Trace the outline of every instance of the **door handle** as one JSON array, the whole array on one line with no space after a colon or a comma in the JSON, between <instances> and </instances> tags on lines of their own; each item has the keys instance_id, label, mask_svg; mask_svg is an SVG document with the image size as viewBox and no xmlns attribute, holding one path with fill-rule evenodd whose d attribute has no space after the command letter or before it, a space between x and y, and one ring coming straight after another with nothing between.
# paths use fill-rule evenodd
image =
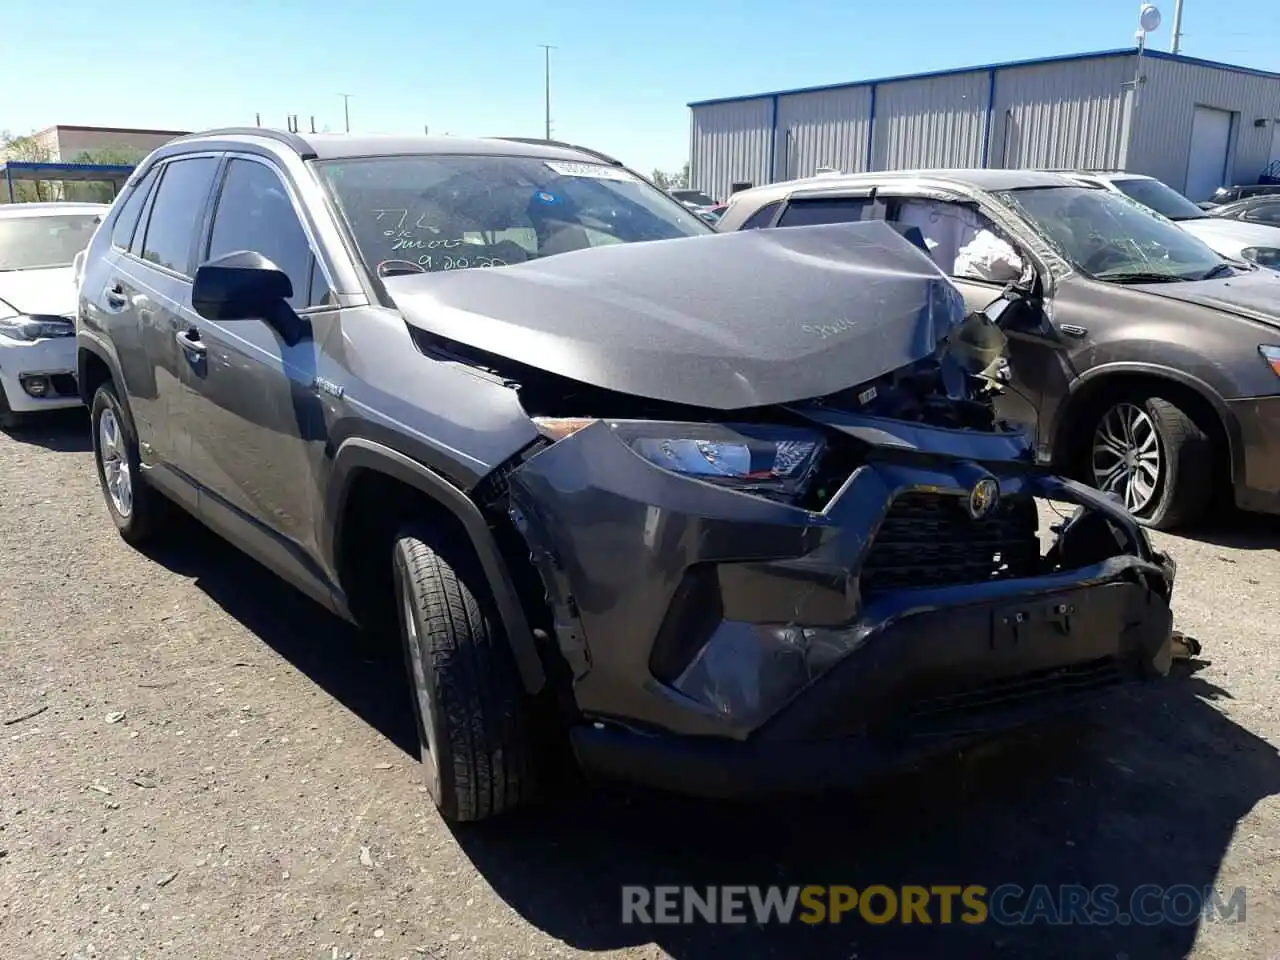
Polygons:
<instances>
[{"instance_id":1,"label":"door handle","mask_svg":"<svg viewBox=\"0 0 1280 960\"><path fill-rule=\"evenodd\" d=\"M104 297L107 305L115 309L121 309L125 307L128 301L125 295L123 285L118 282L108 288Z\"/></svg>"},{"instance_id":2,"label":"door handle","mask_svg":"<svg viewBox=\"0 0 1280 960\"><path fill-rule=\"evenodd\" d=\"M175 338L180 347L188 353L202 358L207 352L207 346L200 338L199 331L194 329L177 332Z\"/></svg>"}]
</instances>

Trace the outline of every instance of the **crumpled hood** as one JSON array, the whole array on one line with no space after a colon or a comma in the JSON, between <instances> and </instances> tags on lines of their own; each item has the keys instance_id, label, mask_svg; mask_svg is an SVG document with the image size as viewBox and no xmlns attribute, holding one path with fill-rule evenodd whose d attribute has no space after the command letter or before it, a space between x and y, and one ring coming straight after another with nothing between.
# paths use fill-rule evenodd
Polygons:
<instances>
[{"instance_id":1,"label":"crumpled hood","mask_svg":"<svg viewBox=\"0 0 1280 960\"><path fill-rule=\"evenodd\" d=\"M1179 222L1182 228L1196 236L1218 252L1233 257L1238 257L1240 250L1249 247L1261 247L1280 248L1280 227L1221 218L1206 217Z\"/></svg>"},{"instance_id":2,"label":"crumpled hood","mask_svg":"<svg viewBox=\"0 0 1280 960\"><path fill-rule=\"evenodd\" d=\"M757 230L662 241L605 246L494 269L472 269L386 278L384 285L408 323L430 333L584 383L645 398L724 410L790 402L834 393L933 354L944 337L966 318L963 297L930 259L885 223L867 223Z\"/></svg>"},{"instance_id":3,"label":"crumpled hood","mask_svg":"<svg viewBox=\"0 0 1280 960\"><path fill-rule=\"evenodd\" d=\"M74 272L72 267L57 267L43 269L0 272L0 298L24 314L41 314L74 318L77 307L77 293L74 283Z\"/></svg>"},{"instance_id":4,"label":"crumpled hood","mask_svg":"<svg viewBox=\"0 0 1280 960\"><path fill-rule=\"evenodd\" d=\"M1134 285L1129 289L1140 289L1146 293L1233 313L1280 328L1280 272L1260 268L1231 277L1202 281Z\"/></svg>"}]
</instances>

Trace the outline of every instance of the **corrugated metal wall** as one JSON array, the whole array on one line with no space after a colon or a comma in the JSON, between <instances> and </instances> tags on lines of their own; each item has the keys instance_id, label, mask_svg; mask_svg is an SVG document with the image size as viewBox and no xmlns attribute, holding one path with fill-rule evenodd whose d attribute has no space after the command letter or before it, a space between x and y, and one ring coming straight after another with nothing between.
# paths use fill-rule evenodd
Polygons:
<instances>
[{"instance_id":1,"label":"corrugated metal wall","mask_svg":"<svg viewBox=\"0 0 1280 960\"><path fill-rule=\"evenodd\" d=\"M1124 83L1133 81L1133 57L1127 56L1016 67L997 71L988 166L1014 168L1033 167L1115 169L1124 166L1129 90Z\"/></svg>"},{"instance_id":2,"label":"corrugated metal wall","mask_svg":"<svg viewBox=\"0 0 1280 960\"><path fill-rule=\"evenodd\" d=\"M1229 179L1237 183L1254 183L1268 162L1274 125L1280 117L1280 79L1160 59L1145 59L1143 65L1144 82L1140 91L1129 169L1157 177L1178 190L1185 189L1191 139L1192 118L1196 104L1234 112L1232 147L1228 155ZM1253 124L1260 119L1268 122L1260 128Z\"/></svg>"},{"instance_id":3,"label":"corrugated metal wall","mask_svg":"<svg viewBox=\"0 0 1280 960\"><path fill-rule=\"evenodd\" d=\"M1156 56L1145 58L1135 131L1129 136L1136 54L1125 52L1106 56L1011 66L710 104L692 108L691 158L697 187L722 197L735 179L758 183L813 175L823 165L847 171L964 166L1126 169L1155 176L1184 190L1195 104L1236 112L1228 165L1236 182L1254 182L1268 160L1275 121L1280 118L1280 79Z\"/></svg>"},{"instance_id":4,"label":"corrugated metal wall","mask_svg":"<svg viewBox=\"0 0 1280 960\"><path fill-rule=\"evenodd\" d=\"M771 181L769 166L773 152L769 146L774 127L774 97L766 97L757 99L725 102L698 107L692 111L690 156L692 187L705 191L716 197L727 196L731 182L747 181L757 186Z\"/></svg>"},{"instance_id":5,"label":"corrugated metal wall","mask_svg":"<svg viewBox=\"0 0 1280 960\"><path fill-rule=\"evenodd\" d=\"M984 134L990 88L990 70L969 73L889 83L876 86L874 140L871 153L872 169L881 170L939 167L982 166Z\"/></svg>"},{"instance_id":6,"label":"corrugated metal wall","mask_svg":"<svg viewBox=\"0 0 1280 960\"><path fill-rule=\"evenodd\" d=\"M867 170L867 144L871 123L871 87L861 87L812 92L779 97L778 110L778 142L775 148L775 180L812 176L821 166L831 166L849 173Z\"/></svg>"}]
</instances>

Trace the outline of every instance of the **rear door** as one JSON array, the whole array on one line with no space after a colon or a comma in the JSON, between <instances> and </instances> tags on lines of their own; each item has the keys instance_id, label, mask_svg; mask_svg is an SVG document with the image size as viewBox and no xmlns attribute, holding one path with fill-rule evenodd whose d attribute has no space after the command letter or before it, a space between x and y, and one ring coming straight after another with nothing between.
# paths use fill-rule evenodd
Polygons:
<instances>
[{"instance_id":1,"label":"rear door","mask_svg":"<svg viewBox=\"0 0 1280 960\"><path fill-rule=\"evenodd\" d=\"M209 196L221 160L215 153L176 157L164 163L134 239L125 281L132 285L138 337L153 395L146 414L152 429L150 459L189 479L191 443L181 413L185 359L175 338L194 314L191 307L191 278L194 272L195 249L206 214Z\"/></svg>"}]
</instances>

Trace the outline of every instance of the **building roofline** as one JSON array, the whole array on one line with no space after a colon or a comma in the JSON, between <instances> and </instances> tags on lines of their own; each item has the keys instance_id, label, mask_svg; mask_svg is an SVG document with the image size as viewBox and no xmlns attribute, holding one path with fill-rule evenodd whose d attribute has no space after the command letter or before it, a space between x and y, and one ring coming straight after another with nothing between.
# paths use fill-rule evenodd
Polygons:
<instances>
[{"instance_id":1,"label":"building roofline","mask_svg":"<svg viewBox=\"0 0 1280 960\"><path fill-rule=\"evenodd\" d=\"M140 128L131 128L76 125L56 124L36 132L33 136L39 136L54 131L93 132L115 134L134 134L180 136L190 133L192 131L182 131Z\"/></svg>"},{"instance_id":2,"label":"building roofline","mask_svg":"<svg viewBox=\"0 0 1280 960\"><path fill-rule=\"evenodd\" d=\"M714 98L689 102L687 106L691 108L774 98L785 96L876 86L892 83L945 77L1025 67L1113 58L1137 55L1137 46L1093 52L1070 54L1002 62L845 82L762 92L749 95ZM1190 64L1270 79L1280 80L1280 74L1267 71L1161 51L1147 48L1143 54L1144 58Z\"/></svg>"}]
</instances>

